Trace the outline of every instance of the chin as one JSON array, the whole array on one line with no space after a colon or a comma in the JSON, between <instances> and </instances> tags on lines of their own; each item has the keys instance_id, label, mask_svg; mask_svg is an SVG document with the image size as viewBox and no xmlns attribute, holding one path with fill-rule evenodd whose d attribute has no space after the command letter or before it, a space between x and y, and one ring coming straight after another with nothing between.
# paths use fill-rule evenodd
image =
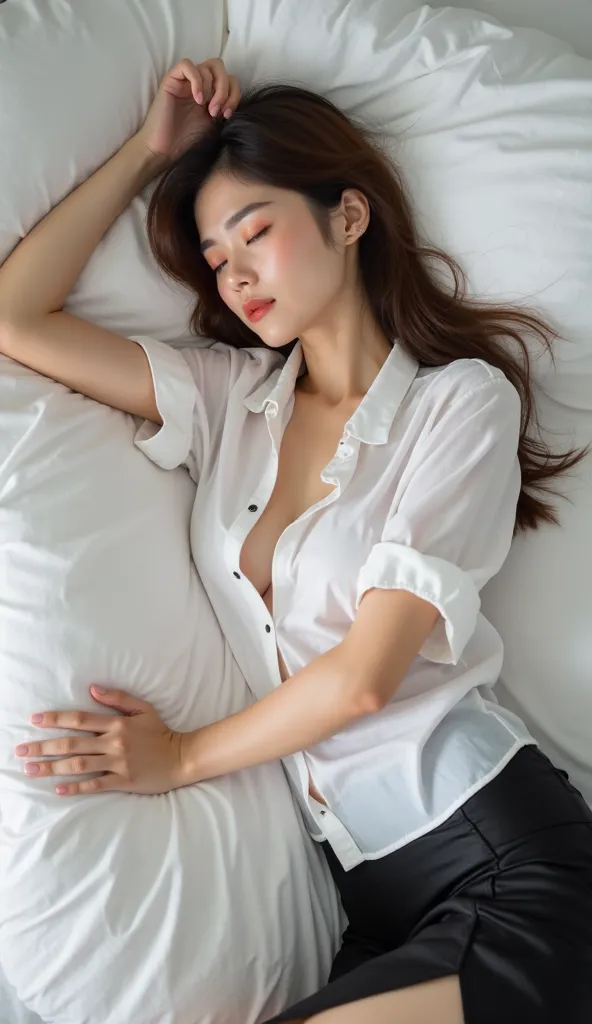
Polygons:
<instances>
[{"instance_id":1,"label":"chin","mask_svg":"<svg viewBox=\"0 0 592 1024\"><path fill-rule=\"evenodd\" d=\"M262 326L261 330L256 332L263 343L267 346L274 349L278 349L293 342L298 336L297 332L284 331L280 332L276 329L266 331Z\"/></svg>"}]
</instances>

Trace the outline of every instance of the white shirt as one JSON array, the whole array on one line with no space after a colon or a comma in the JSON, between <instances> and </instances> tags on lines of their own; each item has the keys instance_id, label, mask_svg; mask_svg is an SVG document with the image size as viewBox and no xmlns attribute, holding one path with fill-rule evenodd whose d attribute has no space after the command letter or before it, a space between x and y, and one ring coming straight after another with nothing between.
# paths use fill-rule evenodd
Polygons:
<instances>
[{"instance_id":1,"label":"white shirt","mask_svg":"<svg viewBox=\"0 0 592 1024\"><path fill-rule=\"evenodd\" d=\"M152 339L137 337L150 362L162 427L145 421L135 437L139 448L165 470L185 464L197 485L191 528L194 561L234 655L255 697L260 700L281 683L278 648L291 676L346 637L363 594L371 588L405 589L433 603L442 615L388 706L304 752L282 759L314 839L329 841L345 870L393 851L437 826L499 771L522 745L535 742L519 719L498 705L490 688L500 674L503 651L501 638L480 612L479 589L501 568L510 547L521 480L517 452L521 407L517 392L500 371L479 360L459 360L440 368L419 368L398 341L345 428L334 456L320 476L335 488L286 529L277 543L272 564L273 618L256 588L243 575L239 566L242 544L269 501L275 483L282 435L293 410L296 379L304 367L300 342L287 360L268 348L234 349L222 344L180 351ZM328 806L309 797L309 773Z\"/></svg>"}]
</instances>

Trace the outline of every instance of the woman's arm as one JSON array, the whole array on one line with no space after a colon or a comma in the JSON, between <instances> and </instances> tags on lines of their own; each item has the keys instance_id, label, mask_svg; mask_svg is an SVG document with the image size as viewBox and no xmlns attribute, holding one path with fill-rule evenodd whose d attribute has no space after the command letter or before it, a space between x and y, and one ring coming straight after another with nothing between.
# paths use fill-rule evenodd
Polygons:
<instances>
[{"instance_id":1,"label":"woman's arm","mask_svg":"<svg viewBox=\"0 0 592 1024\"><path fill-rule=\"evenodd\" d=\"M342 730L359 719L384 707L392 698L439 616L438 610L430 603L407 591L373 589L362 599L356 618L343 642L302 669L267 696L245 710L194 732L181 734L181 759L182 785L203 781L212 777L270 761L310 747Z\"/></svg>"},{"instance_id":2,"label":"woman's arm","mask_svg":"<svg viewBox=\"0 0 592 1024\"><path fill-rule=\"evenodd\" d=\"M160 422L149 364L141 347L124 337L61 311L63 303L104 234L129 203L166 166L162 158L150 153L140 136L134 136L106 163L71 193L41 221L19 245L0 269L0 352L102 403Z\"/></svg>"},{"instance_id":3,"label":"woman's arm","mask_svg":"<svg viewBox=\"0 0 592 1024\"><path fill-rule=\"evenodd\" d=\"M160 719L152 705L122 691L92 687L91 694L99 703L124 713L123 718L76 711L46 712L36 716L35 724L43 728L77 729L93 736L29 742L16 749L17 756L25 758L67 755L65 760L26 763L25 772L40 777L105 772L99 777L58 787L59 795L94 794L112 790L149 794L161 793L276 759L312 746L388 703L439 616L435 606L409 592L373 589L364 596L346 639L334 649L317 658L252 707L213 724L189 733L172 732Z\"/></svg>"},{"instance_id":4,"label":"woman's arm","mask_svg":"<svg viewBox=\"0 0 592 1024\"><path fill-rule=\"evenodd\" d=\"M415 468L357 577L355 618L342 643L309 664L249 709L192 733L171 733L151 706L120 690L90 691L99 704L124 712L125 718L81 712L45 712L39 716L42 727L87 730L99 737L70 739L36 742L21 756L79 755L34 767L39 776L101 771L103 776L65 787L68 795L116 789L133 792L161 792L304 750L389 703L417 655L438 665L458 665L478 622L481 588L501 568L511 546L521 481L517 452L521 426L521 403L517 392L500 372L472 360L448 384L450 394L417 450Z\"/></svg>"},{"instance_id":5,"label":"woman's arm","mask_svg":"<svg viewBox=\"0 0 592 1024\"><path fill-rule=\"evenodd\" d=\"M214 59L197 66L184 58L163 78L142 128L119 151L48 214L17 247L0 269L0 352L96 400L161 424L157 408L151 371L144 350L133 341L62 311L66 298L104 234L133 199L153 179L190 146L211 121L211 110L221 110L228 117L237 105L241 95L237 80L227 74L222 60Z\"/></svg>"}]
</instances>

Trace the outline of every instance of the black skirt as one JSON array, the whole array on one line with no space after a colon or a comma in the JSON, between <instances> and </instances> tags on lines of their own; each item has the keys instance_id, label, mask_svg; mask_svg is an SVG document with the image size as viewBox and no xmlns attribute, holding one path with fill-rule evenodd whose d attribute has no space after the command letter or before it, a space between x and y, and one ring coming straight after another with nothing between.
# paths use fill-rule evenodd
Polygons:
<instances>
[{"instance_id":1,"label":"black skirt","mask_svg":"<svg viewBox=\"0 0 592 1024\"><path fill-rule=\"evenodd\" d=\"M328 843L322 844L349 920L328 984L318 992L293 1006L267 1024L306 1019L328 1009L450 975L459 975L466 1024L592 1024L592 813L578 791L535 745L520 748L502 772L437 828L394 853L344 872Z\"/></svg>"}]
</instances>

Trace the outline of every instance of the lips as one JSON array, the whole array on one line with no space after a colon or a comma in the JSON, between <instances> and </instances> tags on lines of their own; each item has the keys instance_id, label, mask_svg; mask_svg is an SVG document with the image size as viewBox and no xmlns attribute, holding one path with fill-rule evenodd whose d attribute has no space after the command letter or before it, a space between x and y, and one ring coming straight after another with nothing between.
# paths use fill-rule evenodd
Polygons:
<instances>
[{"instance_id":1,"label":"lips","mask_svg":"<svg viewBox=\"0 0 592 1024\"><path fill-rule=\"evenodd\" d=\"M251 299L243 305L243 312L250 322L255 322L261 320L271 308L276 300L273 299Z\"/></svg>"}]
</instances>

